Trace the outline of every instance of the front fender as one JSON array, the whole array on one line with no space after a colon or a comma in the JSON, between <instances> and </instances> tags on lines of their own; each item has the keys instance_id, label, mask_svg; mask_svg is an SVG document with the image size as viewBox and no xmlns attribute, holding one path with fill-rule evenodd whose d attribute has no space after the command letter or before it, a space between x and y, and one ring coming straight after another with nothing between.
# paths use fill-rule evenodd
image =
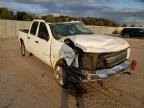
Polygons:
<instances>
[{"instance_id":1,"label":"front fender","mask_svg":"<svg viewBox=\"0 0 144 108\"><path fill-rule=\"evenodd\" d=\"M51 47L52 45L51 58L51 59L53 67L55 67L57 63L60 59L64 59L69 67L75 58L76 56L76 55L73 49L64 43L56 40L53 40Z\"/></svg>"}]
</instances>

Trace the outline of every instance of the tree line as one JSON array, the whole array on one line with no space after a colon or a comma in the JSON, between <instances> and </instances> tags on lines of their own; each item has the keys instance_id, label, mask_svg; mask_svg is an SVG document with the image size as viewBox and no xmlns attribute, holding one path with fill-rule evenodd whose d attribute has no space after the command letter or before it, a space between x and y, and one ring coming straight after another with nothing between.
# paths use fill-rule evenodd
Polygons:
<instances>
[{"instance_id":1,"label":"tree line","mask_svg":"<svg viewBox=\"0 0 144 108\"><path fill-rule=\"evenodd\" d=\"M62 16L56 16L50 15L40 16L40 17L34 14L22 11L23 12L14 12L6 8L0 8L0 19L16 20L25 21L32 21L34 19L43 19L47 22L54 23L54 22L58 22L73 21L71 20L81 21L85 24L87 25L100 26L105 26L116 27L120 26L119 24L112 20L107 19L103 18L89 17L78 17L66 16L60 15ZM127 26L125 23L123 26Z\"/></svg>"}]
</instances>

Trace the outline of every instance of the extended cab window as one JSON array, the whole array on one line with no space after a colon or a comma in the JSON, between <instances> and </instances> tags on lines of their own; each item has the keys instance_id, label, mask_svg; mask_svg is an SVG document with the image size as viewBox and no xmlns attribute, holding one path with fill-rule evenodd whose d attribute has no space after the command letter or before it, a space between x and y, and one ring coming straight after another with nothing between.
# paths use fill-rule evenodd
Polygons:
<instances>
[{"instance_id":1,"label":"extended cab window","mask_svg":"<svg viewBox=\"0 0 144 108\"><path fill-rule=\"evenodd\" d=\"M39 28L38 37L42 39L48 40L49 38L48 31L46 26L45 23L41 22Z\"/></svg>"},{"instance_id":2,"label":"extended cab window","mask_svg":"<svg viewBox=\"0 0 144 108\"><path fill-rule=\"evenodd\" d=\"M36 35L36 33L39 22L33 22L30 32L31 35Z\"/></svg>"}]
</instances>

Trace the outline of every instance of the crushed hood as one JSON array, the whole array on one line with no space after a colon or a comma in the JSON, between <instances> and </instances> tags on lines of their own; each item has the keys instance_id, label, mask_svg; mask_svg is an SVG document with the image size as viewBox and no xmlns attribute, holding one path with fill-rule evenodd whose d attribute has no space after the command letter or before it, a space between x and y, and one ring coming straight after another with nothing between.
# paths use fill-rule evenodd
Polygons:
<instances>
[{"instance_id":1,"label":"crushed hood","mask_svg":"<svg viewBox=\"0 0 144 108\"><path fill-rule=\"evenodd\" d=\"M103 35L89 34L87 35L78 35L68 36L69 39L74 42L75 45L80 48L85 52L92 52L96 53L107 52L115 52L128 48L129 46L128 42L127 42L124 40L120 38L116 37L109 36Z\"/></svg>"}]
</instances>

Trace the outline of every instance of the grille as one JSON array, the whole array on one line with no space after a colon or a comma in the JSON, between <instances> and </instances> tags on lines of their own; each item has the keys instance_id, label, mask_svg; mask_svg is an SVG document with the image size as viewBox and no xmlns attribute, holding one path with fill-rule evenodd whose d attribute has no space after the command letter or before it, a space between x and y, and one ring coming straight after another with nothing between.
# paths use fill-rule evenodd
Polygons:
<instances>
[{"instance_id":1,"label":"grille","mask_svg":"<svg viewBox=\"0 0 144 108\"><path fill-rule=\"evenodd\" d=\"M83 55L80 60L81 61L80 64L81 68L86 70L90 70L93 71L97 69L101 69L113 67L113 66L118 64L126 60L127 58L127 49L125 49L125 50L117 52L111 53L101 54L85 53Z\"/></svg>"},{"instance_id":2,"label":"grille","mask_svg":"<svg viewBox=\"0 0 144 108\"><path fill-rule=\"evenodd\" d=\"M104 56L104 61L103 62L106 67L113 67L113 66L118 64L126 60L127 58L127 49L119 52L117 52L105 55Z\"/></svg>"}]
</instances>

